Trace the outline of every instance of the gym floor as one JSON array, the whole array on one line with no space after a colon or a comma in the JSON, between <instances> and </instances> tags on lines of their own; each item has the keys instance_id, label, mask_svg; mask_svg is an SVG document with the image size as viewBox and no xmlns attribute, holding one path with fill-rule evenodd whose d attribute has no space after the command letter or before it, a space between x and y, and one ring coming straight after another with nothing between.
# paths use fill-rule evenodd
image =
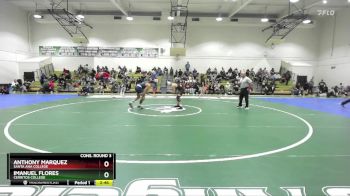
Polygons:
<instances>
[{"instance_id":1,"label":"gym floor","mask_svg":"<svg viewBox=\"0 0 350 196\"><path fill-rule=\"evenodd\" d=\"M129 109L127 103L136 96L119 97L106 95L85 97L71 95L9 95L0 97L0 126L3 132L0 136L0 184L6 184L6 153L13 152L112 152L117 154L117 168L115 186L124 189L129 182L141 178L177 178L183 187L266 187L271 195L283 195L287 194L279 187L305 187L307 195L322 195L322 187L349 185L350 179L350 141L350 108L343 108L339 104L343 99L274 97L252 97L250 110L237 109L237 97L184 97L182 101L184 110L174 110L175 98L171 96L146 97L143 110L137 108Z\"/></svg>"}]
</instances>

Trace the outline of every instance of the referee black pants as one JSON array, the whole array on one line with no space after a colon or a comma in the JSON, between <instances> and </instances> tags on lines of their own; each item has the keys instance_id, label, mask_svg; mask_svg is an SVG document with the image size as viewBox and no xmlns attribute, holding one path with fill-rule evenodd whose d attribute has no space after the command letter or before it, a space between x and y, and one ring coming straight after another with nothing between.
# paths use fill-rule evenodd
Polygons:
<instances>
[{"instance_id":1,"label":"referee black pants","mask_svg":"<svg viewBox=\"0 0 350 196\"><path fill-rule=\"evenodd\" d=\"M244 107L249 107L249 95L248 88L242 88L240 89L239 100L239 106L242 106L243 97L244 97L246 106Z\"/></svg>"}]
</instances>

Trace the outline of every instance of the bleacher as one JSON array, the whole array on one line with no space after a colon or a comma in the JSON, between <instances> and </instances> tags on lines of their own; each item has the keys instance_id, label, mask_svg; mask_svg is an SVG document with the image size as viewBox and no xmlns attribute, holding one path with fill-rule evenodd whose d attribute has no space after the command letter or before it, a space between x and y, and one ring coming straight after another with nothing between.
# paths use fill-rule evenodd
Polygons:
<instances>
[{"instance_id":1,"label":"bleacher","mask_svg":"<svg viewBox=\"0 0 350 196\"><path fill-rule=\"evenodd\" d=\"M173 89L167 85L167 81L174 81L175 76L165 73L162 76L158 76L158 84L156 93L160 93L164 94L168 93L172 93ZM81 86L74 86L73 83L79 79L79 75L75 74L75 72L71 71L72 77L73 82L65 89L63 89L58 85L58 81L55 82L54 92L59 93L76 93L81 90ZM292 82L288 85L282 84L277 81L276 84L276 89L274 93L276 95L290 95L293 87ZM36 93L41 91L41 85L39 81L34 81L31 85L27 92ZM254 86L254 90L251 94L259 95L264 94L260 86L255 83ZM135 81L142 76L142 74L130 73L129 72L128 77L130 77L132 81ZM131 87L125 93L135 93L135 82L131 82ZM112 93L112 85L109 83L103 91L105 93ZM230 80L221 80L218 86L224 85ZM205 74L199 74L198 78L202 78L207 79L208 76ZM95 94L98 87L98 82L92 86L95 90ZM59 76L64 72L61 71L55 71L54 73ZM121 83L123 80L117 77L116 80L117 83Z\"/></svg>"}]
</instances>

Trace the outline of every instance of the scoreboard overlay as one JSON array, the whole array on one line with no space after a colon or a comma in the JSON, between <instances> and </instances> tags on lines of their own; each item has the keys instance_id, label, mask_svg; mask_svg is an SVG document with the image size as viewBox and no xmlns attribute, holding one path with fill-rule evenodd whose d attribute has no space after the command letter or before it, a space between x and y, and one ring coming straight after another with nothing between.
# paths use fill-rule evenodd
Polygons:
<instances>
[{"instance_id":1,"label":"scoreboard overlay","mask_svg":"<svg viewBox=\"0 0 350 196\"><path fill-rule=\"evenodd\" d=\"M115 178L115 153L9 153L7 156L7 179L11 181L11 185L70 185L87 186L91 185L104 186L112 185Z\"/></svg>"}]
</instances>

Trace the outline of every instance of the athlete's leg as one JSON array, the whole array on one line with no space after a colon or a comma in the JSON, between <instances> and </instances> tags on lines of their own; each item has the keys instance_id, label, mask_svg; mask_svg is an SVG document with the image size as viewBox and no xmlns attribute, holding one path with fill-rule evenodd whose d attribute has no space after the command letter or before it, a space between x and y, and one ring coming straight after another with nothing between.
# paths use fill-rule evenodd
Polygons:
<instances>
[{"instance_id":1,"label":"athlete's leg","mask_svg":"<svg viewBox=\"0 0 350 196\"><path fill-rule=\"evenodd\" d=\"M175 107L179 109L182 109L181 105L179 104L181 104L181 100L182 94L180 93L181 94L177 94L176 99L177 104L176 105Z\"/></svg>"},{"instance_id":2,"label":"athlete's leg","mask_svg":"<svg viewBox=\"0 0 350 196\"><path fill-rule=\"evenodd\" d=\"M179 94L178 93L176 97L177 105L175 106L179 107L181 102L181 95Z\"/></svg>"},{"instance_id":3,"label":"athlete's leg","mask_svg":"<svg viewBox=\"0 0 350 196\"><path fill-rule=\"evenodd\" d=\"M143 109L142 104L144 102L145 98L146 95L152 86L151 84L147 83L145 88L140 96L141 98L140 99L138 108Z\"/></svg>"},{"instance_id":4,"label":"athlete's leg","mask_svg":"<svg viewBox=\"0 0 350 196\"><path fill-rule=\"evenodd\" d=\"M346 104L350 103L350 99L348 99L344 101L340 104L344 107Z\"/></svg>"},{"instance_id":5,"label":"athlete's leg","mask_svg":"<svg viewBox=\"0 0 350 196\"><path fill-rule=\"evenodd\" d=\"M140 93L137 93L137 96L133 101L129 102L129 107L132 108L133 108L133 103L137 101L140 97Z\"/></svg>"}]
</instances>

